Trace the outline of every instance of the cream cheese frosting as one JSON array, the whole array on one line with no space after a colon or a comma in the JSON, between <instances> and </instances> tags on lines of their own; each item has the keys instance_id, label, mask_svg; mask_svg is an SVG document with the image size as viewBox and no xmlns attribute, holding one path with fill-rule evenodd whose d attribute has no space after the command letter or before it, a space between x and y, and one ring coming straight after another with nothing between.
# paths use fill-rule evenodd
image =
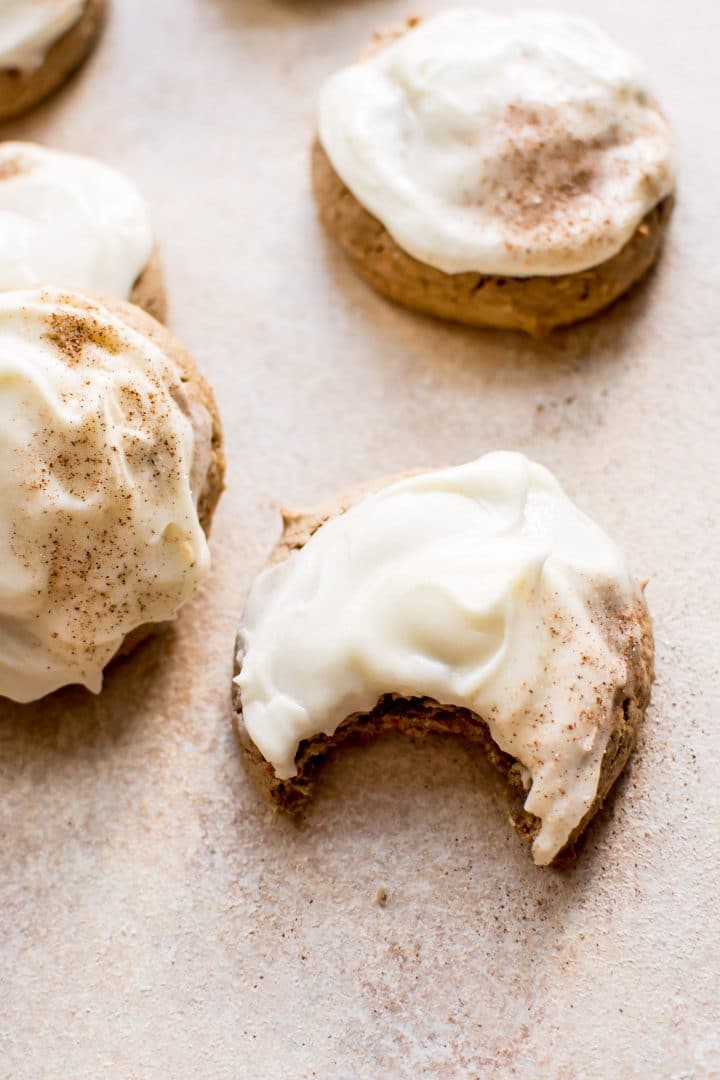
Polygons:
<instances>
[{"instance_id":1,"label":"cream cheese frosting","mask_svg":"<svg viewBox=\"0 0 720 1080\"><path fill-rule=\"evenodd\" d=\"M302 549L260 575L250 593L239 634L239 686L245 730L280 778L293 777L298 743L321 733L330 735L350 715L371 711L383 694L431 698L444 705L466 707L485 720L497 745L520 763L529 786L525 808L542 822L532 850L536 863L549 864L594 802L615 708L628 678L626 627L637 597L622 555L614 543L570 501L549 471L518 453L495 452L469 464L406 479L366 497L316 531Z\"/></svg>"},{"instance_id":2,"label":"cream cheese frosting","mask_svg":"<svg viewBox=\"0 0 720 1080\"><path fill-rule=\"evenodd\" d=\"M79 683L98 693L104 668L130 631L141 625L171 619L209 571L209 550L196 510L200 482L194 462L209 459L211 419L199 417L187 399L180 369L157 345L128 326L99 303L55 290L0 293L0 695L26 703L67 684Z\"/></svg>"},{"instance_id":3,"label":"cream cheese frosting","mask_svg":"<svg viewBox=\"0 0 720 1080\"><path fill-rule=\"evenodd\" d=\"M533 11L497 16L474 8L445 11L419 24L375 54L331 76L320 93L318 127L320 141L338 175L360 203L382 223L400 247L419 260L449 274L469 271L510 276L553 275L582 271L610 258L622 249L646 214L674 188L670 130L654 99L641 65L587 21L570 15Z\"/></svg>"},{"instance_id":4,"label":"cream cheese frosting","mask_svg":"<svg viewBox=\"0 0 720 1080\"><path fill-rule=\"evenodd\" d=\"M86 5L86 0L4 0L0 5L0 69L9 70L31 71L40 67L53 44L77 23Z\"/></svg>"},{"instance_id":5,"label":"cream cheese frosting","mask_svg":"<svg viewBox=\"0 0 720 1080\"><path fill-rule=\"evenodd\" d=\"M148 205L128 179L113 169L89 157L53 150L32 143L4 142L0 144L0 288L20 288L50 284L81 290L90 290L126 299L151 256L154 240Z\"/></svg>"}]
</instances>

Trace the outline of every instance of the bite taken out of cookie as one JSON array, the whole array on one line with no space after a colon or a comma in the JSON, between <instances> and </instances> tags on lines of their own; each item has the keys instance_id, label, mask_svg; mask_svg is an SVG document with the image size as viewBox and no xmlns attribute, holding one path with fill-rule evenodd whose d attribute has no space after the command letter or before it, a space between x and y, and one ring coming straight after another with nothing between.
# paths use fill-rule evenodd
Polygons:
<instances>
[{"instance_id":1,"label":"bite taken out of cookie","mask_svg":"<svg viewBox=\"0 0 720 1080\"><path fill-rule=\"evenodd\" d=\"M0 541L0 695L18 702L31 702L65 685L80 684L98 693L106 665L173 618L206 577L211 564L207 536L223 485L224 461L221 427L212 391L191 357L164 327L139 308L121 301L49 289L0 292L0 486L3 527Z\"/></svg>"},{"instance_id":2,"label":"bite taken out of cookie","mask_svg":"<svg viewBox=\"0 0 720 1080\"><path fill-rule=\"evenodd\" d=\"M238 637L234 691L236 731L248 765L280 810L302 810L323 759L349 739L367 739L382 731L452 734L482 745L506 780L513 823L532 843L532 855L538 865L562 865L573 859L577 843L627 762L651 695L654 639L642 588L633 581L619 548L568 498L550 472L517 453L494 452L466 465L400 478L361 496L343 497L316 512L284 514L284 533L249 594Z\"/></svg>"},{"instance_id":3,"label":"bite taken out of cookie","mask_svg":"<svg viewBox=\"0 0 720 1080\"><path fill-rule=\"evenodd\" d=\"M379 34L365 57L327 79L319 96L316 139L312 155L313 186L321 220L356 269L378 292L412 309L466 324L523 330L537 336L603 310L643 277L658 256L672 209L675 184L670 131L640 63L585 20L572 15L532 11L503 16L472 8L445 11L425 20L414 18L402 29Z\"/></svg>"}]
</instances>

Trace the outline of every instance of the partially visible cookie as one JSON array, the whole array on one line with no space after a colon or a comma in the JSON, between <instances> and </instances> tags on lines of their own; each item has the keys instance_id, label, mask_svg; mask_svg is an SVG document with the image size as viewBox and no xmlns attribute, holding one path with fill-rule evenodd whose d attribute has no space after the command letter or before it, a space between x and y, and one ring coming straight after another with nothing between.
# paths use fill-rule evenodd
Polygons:
<instances>
[{"instance_id":1,"label":"partially visible cookie","mask_svg":"<svg viewBox=\"0 0 720 1080\"><path fill-rule=\"evenodd\" d=\"M234 693L236 733L251 771L279 809L296 813L308 801L320 766L339 746L384 732L453 734L481 745L507 781L513 824L532 843L536 863L562 865L573 857L576 844L626 764L649 701L653 672L653 634L642 589L632 583L617 547L572 505L547 471L515 454L491 454L470 465L400 480L359 499L357 492L313 513L284 513L284 533L250 593L238 640Z\"/></svg>"},{"instance_id":2,"label":"partially visible cookie","mask_svg":"<svg viewBox=\"0 0 720 1080\"><path fill-rule=\"evenodd\" d=\"M0 231L3 241L0 256L0 288L10 289L40 285L55 285L85 292L96 292L132 301L162 321L167 316L164 277L148 204L133 183L118 171L91 157L51 149L31 142L0 142Z\"/></svg>"},{"instance_id":3,"label":"partially visible cookie","mask_svg":"<svg viewBox=\"0 0 720 1080\"><path fill-rule=\"evenodd\" d=\"M205 579L211 566L207 537L223 484L224 462L221 426L212 391L191 357L160 323L127 302L52 289L0 293L0 364L4 373L0 393L0 515L7 525L0 539L0 694L20 702L35 700L65 685L79 683L96 692L101 688L104 668L116 654L124 654L174 616Z\"/></svg>"},{"instance_id":4,"label":"partially visible cookie","mask_svg":"<svg viewBox=\"0 0 720 1080\"><path fill-rule=\"evenodd\" d=\"M108 0L14 0L0 9L0 122L7 121L27 112L59 88L90 54L98 39L106 13Z\"/></svg>"},{"instance_id":5,"label":"partially visible cookie","mask_svg":"<svg viewBox=\"0 0 720 1080\"><path fill-rule=\"evenodd\" d=\"M317 137L312 156L313 184L321 220L357 270L380 293L410 308L471 325L519 329L537 335L595 314L623 294L645 274L658 255L673 206L674 175L670 132L639 64L587 22L574 16L524 11L507 17L472 8L445 11L426 20L412 19L404 30L379 35L363 59L331 77L321 89Z\"/></svg>"}]
</instances>

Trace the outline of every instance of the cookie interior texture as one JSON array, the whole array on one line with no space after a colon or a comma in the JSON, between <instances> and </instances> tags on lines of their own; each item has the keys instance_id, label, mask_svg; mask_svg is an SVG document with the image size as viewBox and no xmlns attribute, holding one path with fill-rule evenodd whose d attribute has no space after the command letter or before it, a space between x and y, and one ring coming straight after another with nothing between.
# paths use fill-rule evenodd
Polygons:
<instances>
[{"instance_id":1,"label":"cookie interior texture","mask_svg":"<svg viewBox=\"0 0 720 1080\"><path fill-rule=\"evenodd\" d=\"M321 221L330 235L337 241L357 272L382 295L404 306L437 317L474 326L522 330L536 336L592 316L614 302L645 275L658 257L674 204L672 195L660 201L645 217L623 248L614 257L585 271L551 276L503 277L473 273L447 274L414 258L401 249L379 220L362 206L335 171L321 143L316 138L312 152L312 183Z\"/></svg>"},{"instance_id":2,"label":"cookie interior texture","mask_svg":"<svg viewBox=\"0 0 720 1080\"><path fill-rule=\"evenodd\" d=\"M0 122L8 121L27 112L59 88L90 54L101 32L107 9L107 0L88 0L78 21L50 47L40 67L32 71L0 70Z\"/></svg>"},{"instance_id":3,"label":"cookie interior texture","mask_svg":"<svg viewBox=\"0 0 720 1080\"><path fill-rule=\"evenodd\" d=\"M297 774L289 779L279 779L248 735L243 722L241 696L237 686L233 683L234 727L245 761L260 787L265 790L278 810L292 814L300 814L311 797L318 774L326 759L347 743L364 743L382 733L399 732L414 737L426 735L452 735L482 746L492 764L505 779L511 820L518 833L531 843L539 830L540 820L524 810L525 791L520 763L501 750L493 740L486 722L470 710L442 704L429 698L409 698L385 694L370 712L348 716L332 735L319 735L301 743L295 760ZM653 674L653 639L650 618L641 595L633 616L640 629L640 649L629 648L626 656L628 675L625 687L615 704L610 735L603 759L596 797L588 810L552 863L556 867L564 867L574 861L579 841L591 819L596 815L626 764L635 744L637 733L649 702ZM301 513L284 512L284 531L268 562L269 567L282 562L303 546L324 523L345 510L361 495L390 483L392 479L367 487L315 512ZM241 666L236 660L235 675Z\"/></svg>"}]
</instances>

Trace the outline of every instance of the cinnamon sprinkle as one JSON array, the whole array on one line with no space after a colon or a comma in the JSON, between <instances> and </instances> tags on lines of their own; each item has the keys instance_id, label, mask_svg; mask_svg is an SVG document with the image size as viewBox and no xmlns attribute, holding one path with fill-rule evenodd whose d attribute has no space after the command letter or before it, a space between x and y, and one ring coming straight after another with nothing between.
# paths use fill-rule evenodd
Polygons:
<instances>
[{"instance_id":1,"label":"cinnamon sprinkle","mask_svg":"<svg viewBox=\"0 0 720 1080\"><path fill-rule=\"evenodd\" d=\"M92 344L116 356L122 348L122 342L117 332L108 325L104 325L88 314L82 317L66 311L59 310L49 315L48 320L51 328L42 338L56 346L66 360L72 364L78 364L86 346Z\"/></svg>"}]
</instances>

